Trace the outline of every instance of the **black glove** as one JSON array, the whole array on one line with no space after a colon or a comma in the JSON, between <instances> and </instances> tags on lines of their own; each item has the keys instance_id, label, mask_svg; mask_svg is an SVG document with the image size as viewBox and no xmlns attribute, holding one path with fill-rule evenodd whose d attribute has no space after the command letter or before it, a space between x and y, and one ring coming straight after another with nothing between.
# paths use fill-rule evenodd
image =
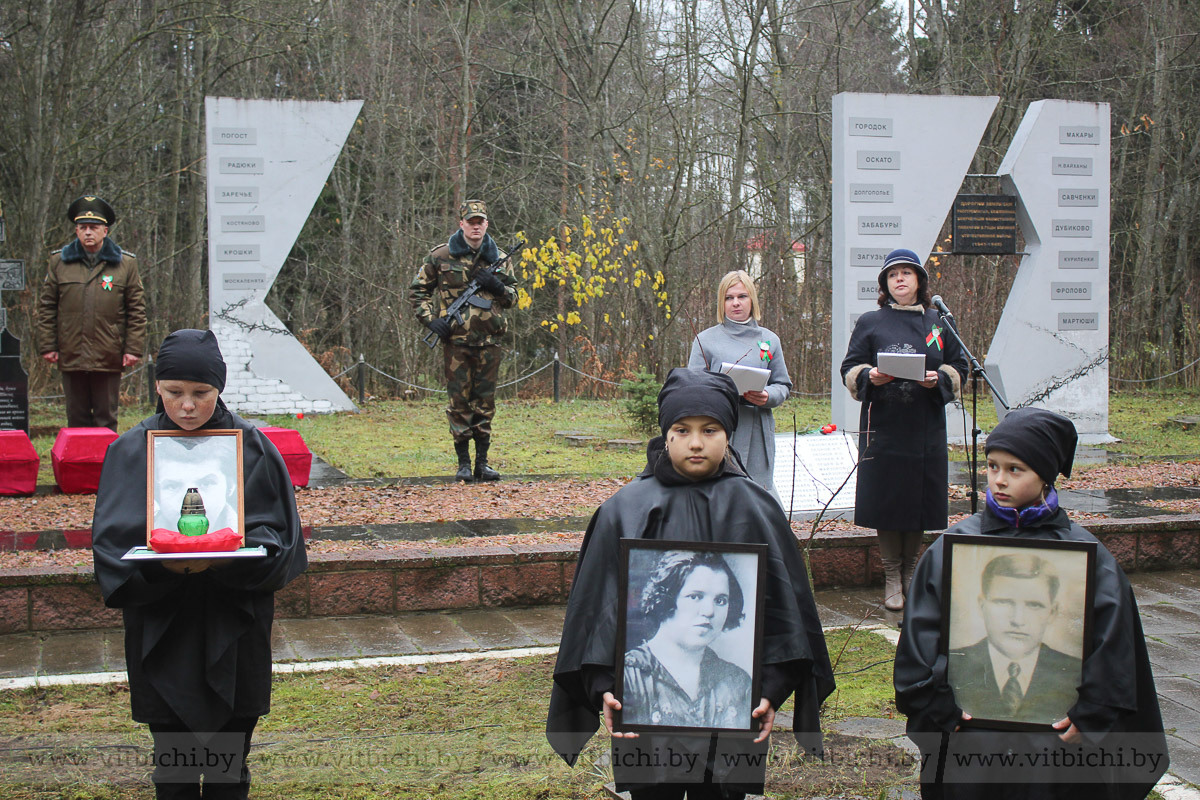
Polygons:
<instances>
[{"instance_id":1,"label":"black glove","mask_svg":"<svg viewBox=\"0 0 1200 800\"><path fill-rule=\"evenodd\" d=\"M492 270L481 270L475 278L480 288L494 295L502 296L506 290L504 284L496 275Z\"/></svg>"},{"instance_id":2,"label":"black glove","mask_svg":"<svg viewBox=\"0 0 1200 800\"><path fill-rule=\"evenodd\" d=\"M427 326L433 332L443 341L447 341L451 335L451 324L444 319L440 318L435 318L430 321Z\"/></svg>"}]
</instances>

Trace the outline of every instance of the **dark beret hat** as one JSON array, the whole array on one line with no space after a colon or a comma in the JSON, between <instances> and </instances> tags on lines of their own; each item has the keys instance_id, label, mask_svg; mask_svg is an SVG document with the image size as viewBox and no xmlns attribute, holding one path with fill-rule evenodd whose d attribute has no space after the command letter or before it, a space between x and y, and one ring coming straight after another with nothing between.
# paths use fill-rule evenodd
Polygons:
<instances>
[{"instance_id":1,"label":"dark beret hat","mask_svg":"<svg viewBox=\"0 0 1200 800\"><path fill-rule=\"evenodd\" d=\"M691 416L707 416L717 420L728 434L732 434L737 425L739 396L735 383L728 375L701 370L678 367L670 372L658 396L659 424L664 435L669 427L680 419Z\"/></svg>"},{"instance_id":2,"label":"dark beret hat","mask_svg":"<svg viewBox=\"0 0 1200 800\"><path fill-rule=\"evenodd\" d=\"M1009 453L1023 461L1048 484L1053 484L1058 474L1070 477L1078 436L1074 425L1070 419L1050 411L1038 408L1020 408L1008 412L987 437L984 452L999 450Z\"/></svg>"},{"instance_id":3,"label":"dark beret hat","mask_svg":"<svg viewBox=\"0 0 1200 800\"><path fill-rule=\"evenodd\" d=\"M217 339L211 330L182 329L167 335L159 349L156 367L156 380L181 380L203 383L213 386L220 392L225 388L227 369Z\"/></svg>"}]
</instances>

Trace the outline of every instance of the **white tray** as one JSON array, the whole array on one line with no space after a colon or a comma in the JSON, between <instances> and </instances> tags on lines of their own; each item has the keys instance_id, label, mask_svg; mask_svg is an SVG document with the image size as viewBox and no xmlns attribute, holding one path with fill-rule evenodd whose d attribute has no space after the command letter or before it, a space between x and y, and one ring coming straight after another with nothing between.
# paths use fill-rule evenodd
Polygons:
<instances>
[{"instance_id":1,"label":"white tray","mask_svg":"<svg viewBox=\"0 0 1200 800\"><path fill-rule=\"evenodd\" d=\"M158 553L145 546L134 546L122 558L122 560L141 561L155 561L201 559L230 558L258 558L268 556L265 546L243 547L233 551L196 552L178 553Z\"/></svg>"}]
</instances>

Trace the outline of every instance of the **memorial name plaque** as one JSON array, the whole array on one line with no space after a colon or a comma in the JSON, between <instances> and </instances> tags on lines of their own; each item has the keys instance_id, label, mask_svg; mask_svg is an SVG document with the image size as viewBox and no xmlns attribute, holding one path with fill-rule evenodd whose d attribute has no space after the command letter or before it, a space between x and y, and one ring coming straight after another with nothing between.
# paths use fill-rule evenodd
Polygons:
<instances>
[{"instance_id":1,"label":"memorial name plaque","mask_svg":"<svg viewBox=\"0 0 1200 800\"><path fill-rule=\"evenodd\" d=\"M1099 317L1098 312L1076 312L1072 313L1058 313L1058 331L1080 331L1099 330Z\"/></svg>"},{"instance_id":2,"label":"memorial name plaque","mask_svg":"<svg viewBox=\"0 0 1200 800\"><path fill-rule=\"evenodd\" d=\"M1081 157L1063 157L1055 156L1052 162L1052 174L1059 175L1066 175L1089 176L1093 175L1093 159Z\"/></svg>"},{"instance_id":3,"label":"memorial name plaque","mask_svg":"<svg viewBox=\"0 0 1200 800\"><path fill-rule=\"evenodd\" d=\"M1059 251L1058 266L1062 269L1099 269L1099 251Z\"/></svg>"},{"instance_id":4,"label":"memorial name plaque","mask_svg":"<svg viewBox=\"0 0 1200 800\"><path fill-rule=\"evenodd\" d=\"M857 168L865 170L900 170L901 155L900 151L857 151Z\"/></svg>"},{"instance_id":5,"label":"memorial name plaque","mask_svg":"<svg viewBox=\"0 0 1200 800\"><path fill-rule=\"evenodd\" d=\"M222 277L222 288L226 291L239 291L261 289L266 287L266 273L224 273Z\"/></svg>"},{"instance_id":6,"label":"memorial name plaque","mask_svg":"<svg viewBox=\"0 0 1200 800\"><path fill-rule=\"evenodd\" d=\"M850 330L853 330L858 320L862 315L862 313L854 313L849 316L850 324Z\"/></svg>"},{"instance_id":7,"label":"memorial name plaque","mask_svg":"<svg viewBox=\"0 0 1200 800\"><path fill-rule=\"evenodd\" d=\"M218 159L218 174L263 174L265 159L261 157L253 157L245 156L241 157L223 156Z\"/></svg>"},{"instance_id":8,"label":"memorial name plaque","mask_svg":"<svg viewBox=\"0 0 1200 800\"><path fill-rule=\"evenodd\" d=\"M20 340L6 329L0 329L0 430L21 430L28 434L29 430L29 409L28 376L21 364L20 351Z\"/></svg>"},{"instance_id":9,"label":"memorial name plaque","mask_svg":"<svg viewBox=\"0 0 1200 800\"><path fill-rule=\"evenodd\" d=\"M857 300L875 301L878 297L879 287L877 281L859 281L857 284Z\"/></svg>"},{"instance_id":10,"label":"memorial name plaque","mask_svg":"<svg viewBox=\"0 0 1200 800\"><path fill-rule=\"evenodd\" d=\"M860 184L850 183L850 201L858 203L894 203L894 192L892 184Z\"/></svg>"},{"instance_id":11,"label":"memorial name plaque","mask_svg":"<svg viewBox=\"0 0 1200 800\"><path fill-rule=\"evenodd\" d=\"M850 136L884 137L889 138L893 136L893 120L888 118L874 118L852 117L849 119L848 132Z\"/></svg>"},{"instance_id":12,"label":"memorial name plaque","mask_svg":"<svg viewBox=\"0 0 1200 800\"><path fill-rule=\"evenodd\" d=\"M212 129L212 143L217 144L244 145L257 145L257 130L253 128L241 128L217 127Z\"/></svg>"},{"instance_id":13,"label":"memorial name plaque","mask_svg":"<svg viewBox=\"0 0 1200 800\"><path fill-rule=\"evenodd\" d=\"M850 255L849 264L853 267L865 267L877 269L881 269L886 260L886 256L891 251L887 248L850 248Z\"/></svg>"},{"instance_id":14,"label":"memorial name plaque","mask_svg":"<svg viewBox=\"0 0 1200 800\"><path fill-rule=\"evenodd\" d=\"M1071 219L1053 219L1052 224L1052 236L1058 238L1091 238L1093 233L1093 224L1091 220Z\"/></svg>"},{"instance_id":15,"label":"memorial name plaque","mask_svg":"<svg viewBox=\"0 0 1200 800\"><path fill-rule=\"evenodd\" d=\"M1013 254L1017 252L1017 231L1016 198L1008 195L972 195L957 195L952 210L952 251L957 254Z\"/></svg>"},{"instance_id":16,"label":"memorial name plaque","mask_svg":"<svg viewBox=\"0 0 1200 800\"><path fill-rule=\"evenodd\" d=\"M23 291L25 287L24 260L5 259L0 261L0 291Z\"/></svg>"},{"instance_id":17,"label":"memorial name plaque","mask_svg":"<svg viewBox=\"0 0 1200 800\"><path fill-rule=\"evenodd\" d=\"M1060 188L1058 191L1058 207L1097 207L1099 203L1099 191L1096 189L1076 189Z\"/></svg>"},{"instance_id":18,"label":"memorial name plaque","mask_svg":"<svg viewBox=\"0 0 1200 800\"><path fill-rule=\"evenodd\" d=\"M261 248L259 244L245 244L241 245L219 244L216 248L216 260L225 262L232 261L261 261Z\"/></svg>"},{"instance_id":19,"label":"memorial name plaque","mask_svg":"<svg viewBox=\"0 0 1200 800\"><path fill-rule=\"evenodd\" d=\"M1051 282L1051 300L1088 300L1092 299L1092 284L1089 282Z\"/></svg>"},{"instance_id":20,"label":"memorial name plaque","mask_svg":"<svg viewBox=\"0 0 1200 800\"><path fill-rule=\"evenodd\" d=\"M1101 133L1099 127L1095 126L1059 126L1059 144L1099 145L1101 140Z\"/></svg>"},{"instance_id":21,"label":"memorial name plaque","mask_svg":"<svg viewBox=\"0 0 1200 800\"><path fill-rule=\"evenodd\" d=\"M259 187L217 187L215 191L215 202L220 203L255 203L259 202Z\"/></svg>"},{"instance_id":22,"label":"memorial name plaque","mask_svg":"<svg viewBox=\"0 0 1200 800\"><path fill-rule=\"evenodd\" d=\"M858 234L863 235L901 235L901 216L866 216L858 218Z\"/></svg>"},{"instance_id":23,"label":"memorial name plaque","mask_svg":"<svg viewBox=\"0 0 1200 800\"><path fill-rule=\"evenodd\" d=\"M230 215L221 217L221 233L242 232L249 232L260 233L266 231L264 215Z\"/></svg>"},{"instance_id":24,"label":"memorial name plaque","mask_svg":"<svg viewBox=\"0 0 1200 800\"><path fill-rule=\"evenodd\" d=\"M817 512L827 507L833 509L852 509L855 503L857 449L854 436L838 431L833 434L777 435L775 445L776 457L773 477L776 489L787 508L794 512Z\"/></svg>"}]
</instances>

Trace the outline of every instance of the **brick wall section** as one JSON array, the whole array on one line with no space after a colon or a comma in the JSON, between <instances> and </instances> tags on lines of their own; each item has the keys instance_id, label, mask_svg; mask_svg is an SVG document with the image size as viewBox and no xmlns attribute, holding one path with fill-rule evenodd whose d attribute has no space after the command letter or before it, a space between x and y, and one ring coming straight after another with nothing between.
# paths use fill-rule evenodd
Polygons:
<instances>
[{"instance_id":1,"label":"brick wall section","mask_svg":"<svg viewBox=\"0 0 1200 800\"><path fill-rule=\"evenodd\" d=\"M566 602L578 552L574 544L444 547L419 553L399 554L385 550L310 555L310 570L276 595L277 617L286 618L396 613L406 611L554 604ZM90 567L53 570L23 569L0 570L0 633L113 627L121 625L120 611L103 607ZM1180 515L1091 523L1087 526L1115 556L1127 572L1200 566L1200 515ZM878 551L873 533L842 532L814 538L809 553L810 571L817 588L866 585L880 582Z\"/></svg>"}]
</instances>

